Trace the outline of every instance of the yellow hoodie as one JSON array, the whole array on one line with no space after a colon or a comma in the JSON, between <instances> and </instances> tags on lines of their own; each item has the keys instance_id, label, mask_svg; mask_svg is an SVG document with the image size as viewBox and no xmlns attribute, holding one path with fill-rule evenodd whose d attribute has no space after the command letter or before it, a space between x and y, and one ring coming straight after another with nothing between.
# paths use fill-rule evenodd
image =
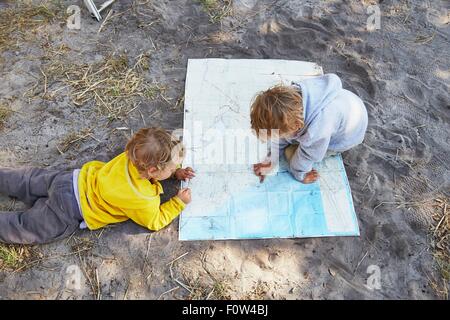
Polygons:
<instances>
[{"instance_id":1,"label":"yellow hoodie","mask_svg":"<svg viewBox=\"0 0 450 320\"><path fill-rule=\"evenodd\" d=\"M185 207L184 202L176 196L164 203L160 204L160 194L164 192L161 185L157 180L151 181L141 177L137 169L127 157L125 152L107 163L96 161L89 162L83 165L79 174L78 183L81 210L84 219L89 229L94 230L109 224L121 222L131 219L140 225L152 230L159 230L168 225Z\"/></svg>"}]
</instances>

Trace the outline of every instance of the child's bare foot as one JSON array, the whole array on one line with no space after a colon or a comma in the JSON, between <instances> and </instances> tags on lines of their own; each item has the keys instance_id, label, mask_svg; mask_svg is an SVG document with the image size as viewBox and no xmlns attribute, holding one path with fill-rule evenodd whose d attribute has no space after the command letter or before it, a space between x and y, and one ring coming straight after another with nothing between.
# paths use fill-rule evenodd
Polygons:
<instances>
[{"instance_id":1,"label":"child's bare foot","mask_svg":"<svg viewBox=\"0 0 450 320\"><path fill-rule=\"evenodd\" d=\"M306 173L306 174L302 182L302 183L307 184L315 182L319 177L319 173L314 169L313 168L310 172Z\"/></svg>"}]
</instances>

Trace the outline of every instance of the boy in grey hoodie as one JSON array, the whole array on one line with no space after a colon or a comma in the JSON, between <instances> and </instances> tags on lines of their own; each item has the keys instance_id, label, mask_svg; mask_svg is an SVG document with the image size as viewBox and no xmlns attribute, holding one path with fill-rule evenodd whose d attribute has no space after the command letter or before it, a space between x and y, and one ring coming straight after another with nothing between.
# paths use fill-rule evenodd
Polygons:
<instances>
[{"instance_id":1,"label":"boy in grey hoodie","mask_svg":"<svg viewBox=\"0 0 450 320\"><path fill-rule=\"evenodd\" d=\"M327 154L343 152L359 144L363 141L368 122L367 112L362 100L352 92L342 88L342 82L336 74L327 74L294 83L290 86L279 85L271 88L257 95L251 107L251 124L257 135L261 138L264 128L271 139L271 151L266 161L254 165L254 173L260 177L261 183L278 161L278 154L284 150L286 158L289 162L289 171L299 182L310 183L316 181L319 175L313 168L314 162L320 162Z\"/></svg>"}]
</instances>

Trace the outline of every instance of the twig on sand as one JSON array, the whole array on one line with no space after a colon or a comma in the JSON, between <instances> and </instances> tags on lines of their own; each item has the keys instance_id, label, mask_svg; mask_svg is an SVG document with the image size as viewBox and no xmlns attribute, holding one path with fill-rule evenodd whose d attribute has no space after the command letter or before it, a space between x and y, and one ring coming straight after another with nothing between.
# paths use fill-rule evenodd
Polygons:
<instances>
[{"instance_id":1,"label":"twig on sand","mask_svg":"<svg viewBox=\"0 0 450 320\"><path fill-rule=\"evenodd\" d=\"M173 263L187 255L189 252L187 252L182 255L173 260L167 264L165 265L169 265L173 264Z\"/></svg>"},{"instance_id":2,"label":"twig on sand","mask_svg":"<svg viewBox=\"0 0 450 320\"><path fill-rule=\"evenodd\" d=\"M65 243L67 246L75 234L76 232L75 230L66 241Z\"/></svg>"},{"instance_id":3,"label":"twig on sand","mask_svg":"<svg viewBox=\"0 0 450 320\"><path fill-rule=\"evenodd\" d=\"M380 203L376 206L373 208L372 214L374 214L376 209L382 205L385 204L387 204L387 202L382 202Z\"/></svg>"},{"instance_id":4,"label":"twig on sand","mask_svg":"<svg viewBox=\"0 0 450 320\"><path fill-rule=\"evenodd\" d=\"M448 284L450 277L450 212L448 204L449 202L448 198L442 197L444 198L436 198L434 206L435 210L432 216L433 221L435 222L434 227L432 244L434 261L437 268L437 273L436 277L430 278L429 276L429 282L434 291L443 299L447 300L449 291Z\"/></svg>"},{"instance_id":5,"label":"twig on sand","mask_svg":"<svg viewBox=\"0 0 450 320\"><path fill-rule=\"evenodd\" d=\"M436 235L437 232L443 221L447 216L446 212L447 208L447 204L445 204L444 207L444 213L442 217L436 227L433 234Z\"/></svg>"},{"instance_id":6,"label":"twig on sand","mask_svg":"<svg viewBox=\"0 0 450 320\"><path fill-rule=\"evenodd\" d=\"M425 272L425 274L432 289L441 297L445 300L448 300L448 285L446 280L445 279L441 279L441 285L434 277L430 277L428 273Z\"/></svg>"},{"instance_id":7,"label":"twig on sand","mask_svg":"<svg viewBox=\"0 0 450 320\"><path fill-rule=\"evenodd\" d=\"M400 208L409 206L412 207L427 203L432 201L435 199L424 199L426 200L418 201L395 201L389 202L391 201L381 202L373 208L372 214L374 213L376 209L380 207L382 205L388 204L392 205L396 205L396 208Z\"/></svg>"},{"instance_id":8,"label":"twig on sand","mask_svg":"<svg viewBox=\"0 0 450 320\"><path fill-rule=\"evenodd\" d=\"M171 279L180 286L184 288L186 290L191 294L192 294L192 290L185 284L175 277L173 273L173 264L180 259L187 255L190 252L187 252L173 260L166 265L169 265L169 270Z\"/></svg>"},{"instance_id":9,"label":"twig on sand","mask_svg":"<svg viewBox=\"0 0 450 320\"><path fill-rule=\"evenodd\" d=\"M146 253L144 259L144 264L142 270L143 273L145 269L145 268L148 264L148 256L152 240L153 234L152 232L148 238L147 247Z\"/></svg>"},{"instance_id":10,"label":"twig on sand","mask_svg":"<svg viewBox=\"0 0 450 320\"><path fill-rule=\"evenodd\" d=\"M88 281L92 291L92 295L95 299L100 300L101 298L101 288L98 273L98 269L93 270L92 265L89 265L83 258L79 253L78 255L82 269L84 273L84 274ZM88 269L85 267L90 267L90 270L86 270ZM94 274L90 275L90 272ZM94 277L94 279L91 278Z\"/></svg>"},{"instance_id":11,"label":"twig on sand","mask_svg":"<svg viewBox=\"0 0 450 320\"><path fill-rule=\"evenodd\" d=\"M210 293L207 295L206 300L209 300L210 296L211 297L215 290L215 288L213 287Z\"/></svg>"},{"instance_id":12,"label":"twig on sand","mask_svg":"<svg viewBox=\"0 0 450 320\"><path fill-rule=\"evenodd\" d=\"M44 78L44 90L43 97L45 97L47 93L47 84L48 80L47 76L41 68L40 67L40 72L41 72Z\"/></svg>"},{"instance_id":13,"label":"twig on sand","mask_svg":"<svg viewBox=\"0 0 450 320\"><path fill-rule=\"evenodd\" d=\"M138 103L138 104L133 107L133 108L126 112L127 115L135 110L139 107L140 103Z\"/></svg>"},{"instance_id":14,"label":"twig on sand","mask_svg":"<svg viewBox=\"0 0 450 320\"><path fill-rule=\"evenodd\" d=\"M34 260L29 263L24 265L17 269L12 272L13 273L19 272L20 271L28 267L36 264L40 262L58 258L65 257L81 253L82 252L90 250L90 248L88 249L81 249L75 252L70 253L46 257Z\"/></svg>"},{"instance_id":15,"label":"twig on sand","mask_svg":"<svg viewBox=\"0 0 450 320\"><path fill-rule=\"evenodd\" d=\"M363 192L365 189L368 185L371 179L372 175L370 174L367 179L365 184L364 185L362 189Z\"/></svg>"},{"instance_id":16,"label":"twig on sand","mask_svg":"<svg viewBox=\"0 0 450 320\"><path fill-rule=\"evenodd\" d=\"M128 281L127 285L124 295L123 300L126 300L127 298L127 296L129 288L129 283Z\"/></svg>"},{"instance_id":17,"label":"twig on sand","mask_svg":"<svg viewBox=\"0 0 450 320\"><path fill-rule=\"evenodd\" d=\"M366 251L366 252L362 258L358 263L355 268L354 272L352 273L356 273L359 267L368 254L369 251Z\"/></svg>"},{"instance_id":18,"label":"twig on sand","mask_svg":"<svg viewBox=\"0 0 450 320\"><path fill-rule=\"evenodd\" d=\"M146 122L142 113L139 109L138 111L139 113L143 122L145 128L147 126Z\"/></svg>"},{"instance_id":19,"label":"twig on sand","mask_svg":"<svg viewBox=\"0 0 450 320\"><path fill-rule=\"evenodd\" d=\"M417 36L415 41L413 42L422 45L426 44L434 39L436 35L436 32L435 32L430 36L423 36L421 35Z\"/></svg>"},{"instance_id":20,"label":"twig on sand","mask_svg":"<svg viewBox=\"0 0 450 320\"><path fill-rule=\"evenodd\" d=\"M191 289L189 289L187 285L183 283L180 280L176 279L172 279L181 286L191 294L193 293Z\"/></svg>"},{"instance_id":21,"label":"twig on sand","mask_svg":"<svg viewBox=\"0 0 450 320\"><path fill-rule=\"evenodd\" d=\"M11 201L10 207L9 205L7 212L8 211L12 211L14 209L16 202L16 198L13 198Z\"/></svg>"},{"instance_id":22,"label":"twig on sand","mask_svg":"<svg viewBox=\"0 0 450 320\"><path fill-rule=\"evenodd\" d=\"M100 283L98 274L98 270L96 267L95 272L96 279L97 289L97 300L100 300L101 298Z\"/></svg>"},{"instance_id":23,"label":"twig on sand","mask_svg":"<svg viewBox=\"0 0 450 320\"><path fill-rule=\"evenodd\" d=\"M110 10L109 11L105 19L102 23L98 31L97 32L98 35L102 30L104 26L105 26L107 22L110 17L113 10L112 9Z\"/></svg>"},{"instance_id":24,"label":"twig on sand","mask_svg":"<svg viewBox=\"0 0 450 320\"><path fill-rule=\"evenodd\" d=\"M173 288L164 292L159 296L157 300L160 300L163 295L164 297L164 295L174 291L180 288L181 287L177 286Z\"/></svg>"},{"instance_id":25,"label":"twig on sand","mask_svg":"<svg viewBox=\"0 0 450 320\"><path fill-rule=\"evenodd\" d=\"M93 136L91 128L87 128L85 129L84 129L79 132L71 132L60 141L56 146L57 150L62 154L66 153L68 151L73 147L77 148L81 145L79 144L86 141L88 137L92 138L98 142L101 142Z\"/></svg>"}]
</instances>

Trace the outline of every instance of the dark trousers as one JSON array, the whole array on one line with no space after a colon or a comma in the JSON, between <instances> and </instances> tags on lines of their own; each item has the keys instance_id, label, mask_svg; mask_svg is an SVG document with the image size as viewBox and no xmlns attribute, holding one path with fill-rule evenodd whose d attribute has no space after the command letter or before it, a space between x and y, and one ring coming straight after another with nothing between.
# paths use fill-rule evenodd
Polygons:
<instances>
[{"instance_id":1,"label":"dark trousers","mask_svg":"<svg viewBox=\"0 0 450 320\"><path fill-rule=\"evenodd\" d=\"M19 244L40 244L62 239L69 236L79 228L79 224L83 219L79 211L73 188L72 171L62 171L33 168L16 169L0 168L0 193L17 198L31 207L25 211L5 212L0 211L0 242Z\"/></svg>"}]
</instances>

